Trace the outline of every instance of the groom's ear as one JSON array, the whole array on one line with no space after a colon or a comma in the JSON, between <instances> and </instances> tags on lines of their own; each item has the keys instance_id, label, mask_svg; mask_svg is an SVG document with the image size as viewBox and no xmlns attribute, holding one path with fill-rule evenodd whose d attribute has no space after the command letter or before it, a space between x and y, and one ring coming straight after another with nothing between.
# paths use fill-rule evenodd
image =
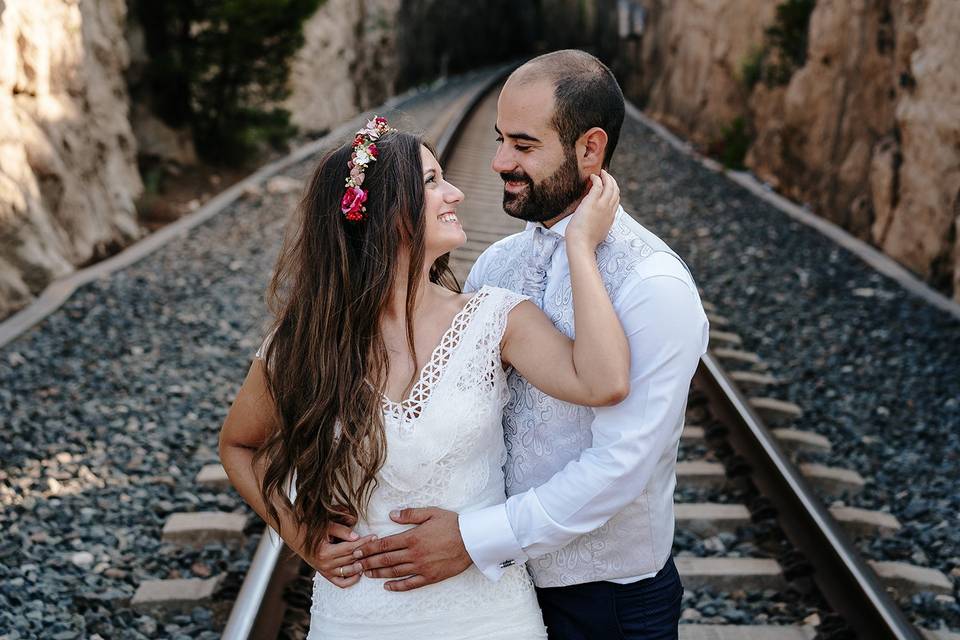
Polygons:
<instances>
[{"instance_id":1,"label":"groom's ear","mask_svg":"<svg viewBox=\"0 0 960 640\"><path fill-rule=\"evenodd\" d=\"M580 136L575 144L577 159L581 175L599 174L603 166L608 139L606 131L599 127L594 127L589 129Z\"/></svg>"}]
</instances>

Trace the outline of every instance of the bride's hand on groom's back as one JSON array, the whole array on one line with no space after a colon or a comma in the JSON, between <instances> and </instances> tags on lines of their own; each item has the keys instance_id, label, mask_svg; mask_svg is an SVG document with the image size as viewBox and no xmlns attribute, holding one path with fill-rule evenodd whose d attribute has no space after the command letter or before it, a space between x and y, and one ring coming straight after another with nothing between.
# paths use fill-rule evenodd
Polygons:
<instances>
[{"instance_id":1,"label":"bride's hand on groom's back","mask_svg":"<svg viewBox=\"0 0 960 640\"><path fill-rule=\"evenodd\" d=\"M376 540L378 536L372 535L360 537L348 527L342 524L332 523L327 527L327 534L316 554L300 553L304 560L325 578L337 587L346 588L358 582L363 573L361 563L356 561L353 553L361 546Z\"/></svg>"}]
</instances>

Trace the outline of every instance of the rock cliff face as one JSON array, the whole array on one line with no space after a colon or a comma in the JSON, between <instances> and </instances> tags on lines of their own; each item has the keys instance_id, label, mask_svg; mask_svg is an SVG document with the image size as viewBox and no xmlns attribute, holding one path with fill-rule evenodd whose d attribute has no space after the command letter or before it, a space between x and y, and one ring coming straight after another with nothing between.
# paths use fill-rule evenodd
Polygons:
<instances>
[{"instance_id":1,"label":"rock cliff face","mask_svg":"<svg viewBox=\"0 0 960 640\"><path fill-rule=\"evenodd\" d=\"M304 26L305 43L292 62L290 82L292 93L285 106L291 113L291 121L304 131L323 131L351 117L360 111L380 103L393 94L397 75L396 30L400 0L326 0Z\"/></svg>"},{"instance_id":2,"label":"rock cliff face","mask_svg":"<svg viewBox=\"0 0 960 640\"><path fill-rule=\"evenodd\" d=\"M0 319L21 306L55 278L140 236L133 201L143 189L135 162L136 146L127 115L128 105L122 71L127 59L122 27L126 10L123 0L0 0L0 219Z\"/></svg>"},{"instance_id":3,"label":"rock cliff face","mask_svg":"<svg viewBox=\"0 0 960 640\"><path fill-rule=\"evenodd\" d=\"M687 0L679 2L646 2L645 24L637 57L626 61L622 73L628 74L624 88L631 97L640 98L649 114L669 127L683 132L695 142L706 145L719 136L723 127L747 110L749 93L741 80L741 66L753 49L762 41L764 29L771 23L778 0Z\"/></svg>"},{"instance_id":4,"label":"rock cliff face","mask_svg":"<svg viewBox=\"0 0 960 640\"><path fill-rule=\"evenodd\" d=\"M960 65L960 4L950 0L932 0L914 24L920 23L914 34L906 29L908 46L917 43L904 74L902 96L896 105L894 134L875 147L871 159L876 169L871 175L871 194L875 214L871 233L873 238L885 251L919 272L946 286L951 279L954 297L960 301Z\"/></svg>"},{"instance_id":5,"label":"rock cliff face","mask_svg":"<svg viewBox=\"0 0 960 640\"><path fill-rule=\"evenodd\" d=\"M303 130L321 131L362 110L378 104L399 91L448 75L524 56L533 46L562 47L590 43L594 9L604 0L541 0L535 3L520 3L509 0L489 0L483 3L453 2L446 0L326 0L304 27L305 45L297 55L291 73L292 94L285 106L292 112L292 121Z\"/></svg>"},{"instance_id":6,"label":"rock cliff face","mask_svg":"<svg viewBox=\"0 0 960 640\"><path fill-rule=\"evenodd\" d=\"M143 190L137 164L137 151L185 166L197 162L188 131L169 129L141 103L131 105L125 75L132 55L145 56L137 24L127 30L127 7L124 0L0 0L0 267L0 320L27 304L53 280L132 243L145 233L138 222L134 203ZM397 73L394 36L400 0L327 0L305 26L306 42L292 66L290 108L293 122L305 131L322 131L393 95Z\"/></svg>"},{"instance_id":7,"label":"rock cliff face","mask_svg":"<svg viewBox=\"0 0 960 640\"><path fill-rule=\"evenodd\" d=\"M762 179L879 248L960 301L960 70L954 61L960 59L960 4L952 0L886 0L876 1L818 0L809 18L805 61L783 85L748 84L744 77L751 56L764 42L764 30L774 22L778 0L686 0L681 2L643 1L646 21L638 50L632 53L636 68L628 77L627 92L659 120L702 145L710 145L735 118L743 118L752 137L744 163Z\"/></svg>"}]
</instances>

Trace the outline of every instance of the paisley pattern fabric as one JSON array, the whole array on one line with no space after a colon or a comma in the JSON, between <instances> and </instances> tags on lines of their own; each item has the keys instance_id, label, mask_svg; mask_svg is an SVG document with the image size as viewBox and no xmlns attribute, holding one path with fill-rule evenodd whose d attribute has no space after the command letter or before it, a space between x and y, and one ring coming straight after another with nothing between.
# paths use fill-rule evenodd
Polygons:
<instances>
[{"instance_id":1,"label":"paisley pattern fabric","mask_svg":"<svg viewBox=\"0 0 960 640\"><path fill-rule=\"evenodd\" d=\"M507 494L511 497L543 484L592 444L591 424L595 416L592 409L558 400L540 391L514 370L508 377L509 399L504 411L503 424L507 453L505 471ZM654 553L651 507L647 490L641 490L634 501L598 529L577 538L557 552L529 560L527 565L538 587L552 587L604 580L628 579L655 573L663 558ZM560 331L574 338L574 313L569 269L564 269L558 281L547 281L551 256L563 242L562 236L538 224L496 243L479 260L466 284L466 290L489 285L505 288L528 296L537 303ZM608 294L615 300L619 289L647 258L659 252L670 254L683 262L669 246L620 210L605 241L597 249L598 268ZM657 516L664 515L672 521L672 502L668 507L670 514L662 514L662 493L672 497L676 451L665 455L657 489Z\"/></svg>"}]
</instances>

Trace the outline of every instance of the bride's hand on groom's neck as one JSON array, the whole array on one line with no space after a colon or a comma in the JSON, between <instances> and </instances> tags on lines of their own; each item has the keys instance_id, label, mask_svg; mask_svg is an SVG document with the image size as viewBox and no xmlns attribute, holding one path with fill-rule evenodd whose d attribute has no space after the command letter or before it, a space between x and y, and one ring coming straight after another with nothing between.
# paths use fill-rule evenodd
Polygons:
<instances>
[{"instance_id":1,"label":"bride's hand on groom's neck","mask_svg":"<svg viewBox=\"0 0 960 640\"><path fill-rule=\"evenodd\" d=\"M400 524L415 524L412 529L365 544L359 547L354 554L363 567L365 577L391 579L383 585L389 591L407 591L438 582L459 574L471 565L472 561L464 546L459 528L458 513L432 507L405 509L391 513L391 519Z\"/></svg>"}]
</instances>

